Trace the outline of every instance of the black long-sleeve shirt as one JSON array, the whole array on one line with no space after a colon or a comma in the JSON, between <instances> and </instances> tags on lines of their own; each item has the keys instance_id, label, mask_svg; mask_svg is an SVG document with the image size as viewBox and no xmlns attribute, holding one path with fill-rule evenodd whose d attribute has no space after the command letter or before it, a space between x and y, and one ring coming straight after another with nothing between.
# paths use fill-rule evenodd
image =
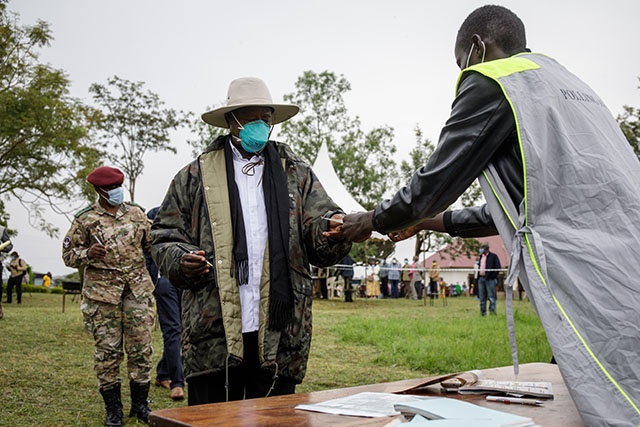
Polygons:
<instances>
[{"instance_id":1,"label":"black long-sleeve shirt","mask_svg":"<svg viewBox=\"0 0 640 427\"><path fill-rule=\"evenodd\" d=\"M478 73L470 72L464 75L459 85L458 93L453 103L450 117L442 130L437 147L428 162L415 173L409 184L402 188L390 199L384 201L374 210L373 223L375 230L384 233L399 230L442 212L462 194L491 162L496 167L515 206L519 206L524 194L523 171L513 112L500 87L496 82ZM455 236L476 237L498 234L486 205L444 213L444 222L448 233Z\"/></svg>"}]
</instances>

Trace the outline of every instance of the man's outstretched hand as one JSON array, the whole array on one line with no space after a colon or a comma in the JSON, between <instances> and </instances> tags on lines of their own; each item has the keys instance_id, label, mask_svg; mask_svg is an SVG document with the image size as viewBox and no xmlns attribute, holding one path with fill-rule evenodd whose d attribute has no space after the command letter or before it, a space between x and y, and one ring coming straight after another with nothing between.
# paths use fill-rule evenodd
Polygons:
<instances>
[{"instance_id":1,"label":"man's outstretched hand","mask_svg":"<svg viewBox=\"0 0 640 427\"><path fill-rule=\"evenodd\" d=\"M397 242L408 239L416 234L423 229L419 225L415 225L407 228L403 230L396 232L389 233L388 236L393 242Z\"/></svg>"},{"instance_id":2,"label":"man's outstretched hand","mask_svg":"<svg viewBox=\"0 0 640 427\"><path fill-rule=\"evenodd\" d=\"M323 235L328 236L335 240L339 241L344 240L345 237L341 234L342 223L345 215L341 213L337 213L332 215L329 224L329 232L323 232Z\"/></svg>"},{"instance_id":3,"label":"man's outstretched hand","mask_svg":"<svg viewBox=\"0 0 640 427\"><path fill-rule=\"evenodd\" d=\"M340 227L332 228L331 231L323 233L325 236L330 237L336 240L342 240L344 239L355 242L361 242L369 238L373 229L372 219L373 215L373 211L361 212L347 215L343 218L343 223Z\"/></svg>"},{"instance_id":4,"label":"man's outstretched hand","mask_svg":"<svg viewBox=\"0 0 640 427\"><path fill-rule=\"evenodd\" d=\"M419 223L402 230L395 232L389 233L388 236L392 241L397 242L408 239L423 230L428 230L440 232L447 232L446 228L444 224L444 217L442 213L441 213L432 218L425 219Z\"/></svg>"}]
</instances>

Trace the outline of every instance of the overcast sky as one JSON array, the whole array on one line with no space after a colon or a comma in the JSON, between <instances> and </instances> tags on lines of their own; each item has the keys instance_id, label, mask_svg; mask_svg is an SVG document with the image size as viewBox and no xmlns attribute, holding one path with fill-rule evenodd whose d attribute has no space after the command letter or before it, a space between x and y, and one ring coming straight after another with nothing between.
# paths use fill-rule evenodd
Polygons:
<instances>
[{"instance_id":1,"label":"overcast sky","mask_svg":"<svg viewBox=\"0 0 640 427\"><path fill-rule=\"evenodd\" d=\"M469 12L486 2L469 0L447 1L334 1L252 1L66 0L12 0L8 8L21 14L22 24L34 24L38 18L50 23L55 41L40 53L42 60L66 71L72 82L72 95L89 102L88 88L92 82L104 83L110 75L143 82L173 108L201 113L209 105L225 100L229 82L237 77L256 76L266 81L276 102L294 89L294 82L305 70L329 70L347 77L353 88L346 98L350 114L359 116L365 130L386 124L395 128L395 142L401 154L409 151L414 144L413 129L419 123L426 136L435 141L448 116L459 71L453 57L453 46L458 28ZM640 107L638 39L639 1L539 1L501 1L524 21L527 31L528 48L554 57L590 85L617 116L624 104ZM50 220L61 228L61 236L53 240L29 225L25 209L10 202L11 227L20 231L14 246L36 271L52 271L54 275L72 272L60 261L61 242L70 222L51 213ZM148 208L160 204L173 174L191 160L191 150L185 141L189 134L184 131L173 135L178 154L165 153L147 155L145 170L137 185L136 201Z\"/></svg>"}]
</instances>

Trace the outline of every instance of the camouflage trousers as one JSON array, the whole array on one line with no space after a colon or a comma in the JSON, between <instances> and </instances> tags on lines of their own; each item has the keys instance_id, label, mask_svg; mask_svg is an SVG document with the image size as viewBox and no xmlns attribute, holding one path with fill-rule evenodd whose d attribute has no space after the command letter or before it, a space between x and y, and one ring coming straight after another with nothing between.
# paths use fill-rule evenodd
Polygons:
<instances>
[{"instance_id":1,"label":"camouflage trousers","mask_svg":"<svg viewBox=\"0 0 640 427\"><path fill-rule=\"evenodd\" d=\"M127 357L128 380L140 383L149 382L151 378L152 362L152 328L155 318L153 297L145 297L139 302L126 285L119 304L110 304L93 300L83 297L81 308L83 314L85 326L95 340L94 369L98 379L99 388L107 388L121 382L120 374L120 365L123 359L123 342Z\"/></svg>"}]
</instances>

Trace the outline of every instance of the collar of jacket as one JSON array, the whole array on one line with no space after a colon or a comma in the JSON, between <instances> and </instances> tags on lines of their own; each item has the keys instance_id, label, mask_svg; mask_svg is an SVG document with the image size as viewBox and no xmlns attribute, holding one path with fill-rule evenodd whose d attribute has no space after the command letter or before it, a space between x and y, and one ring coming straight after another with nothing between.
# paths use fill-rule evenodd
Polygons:
<instances>
[{"instance_id":1,"label":"collar of jacket","mask_svg":"<svg viewBox=\"0 0 640 427\"><path fill-rule=\"evenodd\" d=\"M280 142L271 140L267 143L273 144L277 150L281 158L283 158L294 161L300 161L296 154L292 150L287 144ZM231 138L230 134L219 136L210 143L204 151L203 154L209 153L209 152L223 149L225 142Z\"/></svg>"}]
</instances>

